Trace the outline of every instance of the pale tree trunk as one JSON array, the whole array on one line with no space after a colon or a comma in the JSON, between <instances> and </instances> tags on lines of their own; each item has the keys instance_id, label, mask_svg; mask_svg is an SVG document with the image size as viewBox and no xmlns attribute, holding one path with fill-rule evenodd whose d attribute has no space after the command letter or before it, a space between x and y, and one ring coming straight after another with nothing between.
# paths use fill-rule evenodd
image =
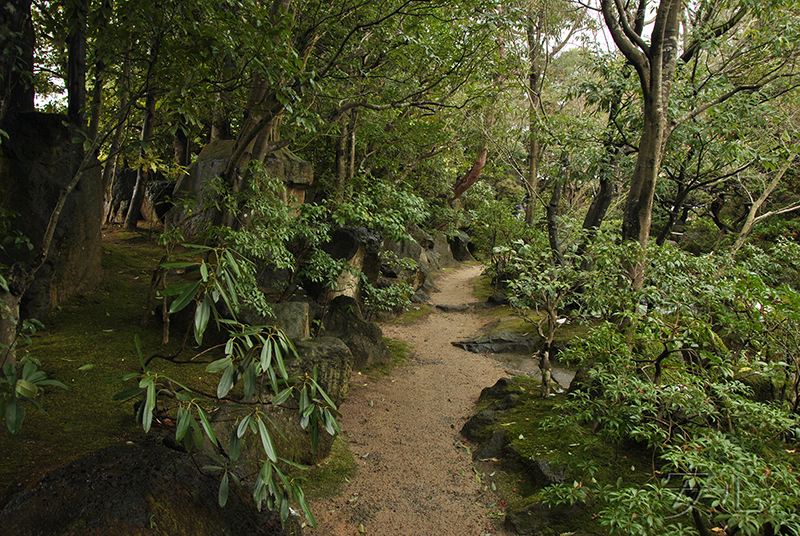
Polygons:
<instances>
[{"instance_id":1,"label":"pale tree trunk","mask_svg":"<svg viewBox=\"0 0 800 536\"><path fill-rule=\"evenodd\" d=\"M629 26L628 14L617 10L623 5L612 0L602 0L601 5L607 27L620 50L636 69L643 90L643 124L636 164L624 209L622 229L623 240L636 240L641 246L640 258L627 268L634 290L642 289L646 263L646 252L652 219L653 200L667 136L669 95L677 60L677 44L679 24L679 14L682 4L681 0L661 0L653 23L650 46L644 46L641 37L647 3L639 2L639 10L634 18L634 27Z\"/></svg>"},{"instance_id":2,"label":"pale tree trunk","mask_svg":"<svg viewBox=\"0 0 800 536\"><path fill-rule=\"evenodd\" d=\"M758 212L786 173L794 160L796 155L792 155L789 159L780 169L773 179L765 188L761 195L752 204L737 238L730 250L729 254L732 258L744 244L755 223L777 214L800 210L800 203L796 203L782 209L770 212L757 216Z\"/></svg>"},{"instance_id":3,"label":"pale tree trunk","mask_svg":"<svg viewBox=\"0 0 800 536\"><path fill-rule=\"evenodd\" d=\"M116 176L116 171L119 153L127 123L127 118L120 118L120 123L116 126L109 152L109 156L104 165L102 180L102 186L103 190L109 197L108 211L105 216L105 223L110 224L113 200L110 195L109 189L113 191L113 182ZM129 99L129 85L130 65L128 51L126 51L123 67L118 85L119 89L119 110L127 110Z\"/></svg>"},{"instance_id":4,"label":"pale tree trunk","mask_svg":"<svg viewBox=\"0 0 800 536\"><path fill-rule=\"evenodd\" d=\"M539 202L539 168L541 160L542 148L540 139L538 114L541 106L541 81L543 76L542 59L542 36L543 26L542 21L544 14L543 9L534 14L532 6L527 14L527 38L529 53L529 77L527 90L529 102L529 127L528 168L525 183L528 199L525 212L525 222L530 225L535 220L537 203Z\"/></svg>"},{"instance_id":5,"label":"pale tree trunk","mask_svg":"<svg viewBox=\"0 0 800 536\"><path fill-rule=\"evenodd\" d=\"M146 185L149 177L150 172L140 167L138 168L136 181L128 212L125 221L125 228L129 230L136 230L144 198ZM155 91L152 87L148 92L146 98L146 103L142 125L141 138L141 142L149 142L152 138L154 130L155 110ZM147 153L143 147L140 151L141 158L147 156Z\"/></svg>"}]
</instances>

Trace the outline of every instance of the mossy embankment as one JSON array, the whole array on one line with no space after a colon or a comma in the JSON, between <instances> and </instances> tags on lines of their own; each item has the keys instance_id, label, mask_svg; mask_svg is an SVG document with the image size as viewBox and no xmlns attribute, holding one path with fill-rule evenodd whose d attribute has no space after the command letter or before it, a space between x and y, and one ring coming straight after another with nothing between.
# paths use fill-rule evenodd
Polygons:
<instances>
[{"instance_id":1,"label":"mossy embankment","mask_svg":"<svg viewBox=\"0 0 800 536\"><path fill-rule=\"evenodd\" d=\"M141 327L153 272L165 251L144 234L108 229L104 233L102 253L102 280L92 291L72 298L58 306L43 322L45 327L33 336L31 346L21 348L41 363L41 369L67 386L67 390L47 386L42 402L46 413L42 414L28 405L22 429L12 436L4 425L0 431L0 506L14 493L34 484L41 474L86 454L120 442L144 440L144 433L134 420L133 401L120 403L112 400L113 395L124 388L119 384L110 383L140 368L134 341L135 335L140 338L144 355L175 353L183 339L182 334L173 333L169 345L163 347L161 323L153 314L146 328ZM198 370L205 366L181 367L160 359L159 368L175 377L198 384Z\"/></svg>"}]
</instances>

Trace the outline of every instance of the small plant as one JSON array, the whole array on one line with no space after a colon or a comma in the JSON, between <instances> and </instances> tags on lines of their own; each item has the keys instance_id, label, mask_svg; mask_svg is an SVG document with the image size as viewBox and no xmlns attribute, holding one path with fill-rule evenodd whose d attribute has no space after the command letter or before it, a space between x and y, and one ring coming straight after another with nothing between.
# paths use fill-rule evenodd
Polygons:
<instances>
[{"instance_id":1,"label":"small plant","mask_svg":"<svg viewBox=\"0 0 800 536\"><path fill-rule=\"evenodd\" d=\"M31 405L41 412L45 412L43 407L37 398L44 395L43 387L54 386L67 389L65 385L57 380L49 379L44 371L38 369L42 364L26 352L16 364L4 359L0 376L0 413L9 431L14 434L20 430L24 420L26 411L25 405ZM26 320L22 322L23 328L19 335L28 345L32 342L28 334L34 334L38 328L42 327L41 323L35 320ZM6 349L0 345L0 352L7 356Z\"/></svg>"},{"instance_id":2,"label":"small plant","mask_svg":"<svg viewBox=\"0 0 800 536\"><path fill-rule=\"evenodd\" d=\"M251 286L247 281L253 281L251 264L229 249L194 246L180 258L162 266L184 270L185 280L166 289L165 295L174 297L169 309L172 314L192 305L194 309L192 326L196 343L200 344L211 320L220 329L227 329L229 334L222 357L208 364L206 372L220 375L215 394L203 393L187 386L151 366L151 359L145 359L137 337L136 346L141 370L124 375L118 382L137 381L136 386L114 395L116 400L140 399L136 417L146 431L150 431L155 415L169 416L176 424L175 439L190 452L202 449L206 440L224 453L218 465L206 466L210 470L220 472L219 505L224 506L227 501L231 479L239 484L241 444L248 438L260 445L263 457L249 473L255 475L253 496L259 508L265 501L269 509L276 508L284 521L289 517L291 501L297 502L313 526L315 522L297 479L286 472L287 467L305 468L285 458L276 450L270 431L278 429L263 409L267 406L280 406L291 400L299 412L301 428L311 430L312 446L316 451L321 429L332 436L340 433L336 406L318 383L316 370L292 378L287 371L286 360L297 355L295 347L282 331L273 326L250 326L236 321L236 313L245 298L252 300ZM237 419L229 438L218 438L211 421L213 413L224 405L233 405L246 410ZM233 395L234 387L241 382L243 395ZM223 303L227 312L224 316L220 310Z\"/></svg>"}]
</instances>

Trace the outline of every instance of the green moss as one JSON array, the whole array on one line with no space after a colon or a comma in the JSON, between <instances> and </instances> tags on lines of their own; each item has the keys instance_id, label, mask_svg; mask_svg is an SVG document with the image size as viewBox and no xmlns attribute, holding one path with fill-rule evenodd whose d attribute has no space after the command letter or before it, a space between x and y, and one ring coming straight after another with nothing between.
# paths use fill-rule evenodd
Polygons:
<instances>
[{"instance_id":1,"label":"green moss","mask_svg":"<svg viewBox=\"0 0 800 536\"><path fill-rule=\"evenodd\" d=\"M434 309L431 305L423 304L419 304L411 307L408 311L401 315L390 321L390 323L404 325L409 325L414 324L422 320L432 313Z\"/></svg>"},{"instance_id":2,"label":"green moss","mask_svg":"<svg viewBox=\"0 0 800 536\"><path fill-rule=\"evenodd\" d=\"M493 287L491 283L491 278L485 275L481 275L473 281L473 296L480 301L487 301L489 297L498 292Z\"/></svg>"},{"instance_id":3,"label":"green moss","mask_svg":"<svg viewBox=\"0 0 800 536\"><path fill-rule=\"evenodd\" d=\"M388 363L375 363L360 371L360 373L369 377L373 380L377 380L390 374L395 367L403 366L407 364L409 356L411 355L412 347L409 343L403 341L387 338L382 339L391 352L392 361Z\"/></svg>"},{"instance_id":4,"label":"green moss","mask_svg":"<svg viewBox=\"0 0 800 536\"><path fill-rule=\"evenodd\" d=\"M345 439L337 437L333 444L329 455L315 466L299 475L303 480L303 489L308 499L334 497L339 495L344 484L350 480L357 473L357 466L352 454L349 449Z\"/></svg>"},{"instance_id":5,"label":"green moss","mask_svg":"<svg viewBox=\"0 0 800 536\"><path fill-rule=\"evenodd\" d=\"M515 376L513 387L506 392L518 397L514 407L501 415L497 423L487 429L488 436L495 430L504 430L511 449L518 453L520 462L514 470L503 473L496 481L498 495L505 501L507 511L516 511L542 499L542 491L530 475L535 460L546 459L553 465L568 467L567 480L580 482L585 475L576 468L576 462L594 461L597 468L594 477L600 485L614 484L621 476L625 485L645 483L652 475L652 460L649 452L637 445L611 445L603 442L587 428L577 426L543 429L542 425L546 419L560 416L558 406L564 401L565 394L543 399L540 394L540 381L526 376ZM579 528L599 533L604 533L592 519L600 507L596 505L587 509L580 519L572 521L559 529L567 531ZM480 405L481 409L489 405L492 400L483 400Z\"/></svg>"},{"instance_id":6,"label":"green moss","mask_svg":"<svg viewBox=\"0 0 800 536\"><path fill-rule=\"evenodd\" d=\"M42 415L29 406L21 431L12 436L3 425L0 431L0 449L5 454L0 460L0 503L12 493L31 484L43 473L95 450L124 441L140 441L144 434L134 420L132 401L116 404L111 397L124 388L108 382L140 367L133 339L139 334L145 355L173 352L182 337L174 335L172 344L165 348L161 344L161 324L153 321L148 328L141 328L152 272L163 254L163 249L142 239L138 234L117 232L113 242L104 242L102 252L103 279L93 291L75 297L61 304L44 323L46 329L34 336L32 346L24 349L41 362L41 367L49 376L66 384L69 390L47 387L42 403L47 413ZM175 370L183 377L187 372Z\"/></svg>"}]
</instances>

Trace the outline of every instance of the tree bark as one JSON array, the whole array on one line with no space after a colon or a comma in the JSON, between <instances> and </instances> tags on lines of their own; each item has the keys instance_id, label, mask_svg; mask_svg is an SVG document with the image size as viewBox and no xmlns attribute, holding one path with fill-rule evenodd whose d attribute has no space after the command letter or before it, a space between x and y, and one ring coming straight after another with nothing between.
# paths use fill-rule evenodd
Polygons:
<instances>
[{"instance_id":1,"label":"tree bark","mask_svg":"<svg viewBox=\"0 0 800 536\"><path fill-rule=\"evenodd\" d=\"M33 83L33 76L35 36L31 13L31 0L5 0L0 7L0 76L0 124L1 126L8 111L31 111L35 109L34 103L35 95Z\"/></svg>"},{"instance_id":2,"label":"tree bark","mask_svg":"<svg viewBox=\"0 0 800 536\"><path fill-rule=\"evenodd\" d=\"M740 232L735 242L728 253L732 258L744 244L755 223L775 213L770 213L760 216L756 216L766 200L773 191L788 170L795 158L793 154L786 163L781 168L756 201L753 202L743 224ZM800 209L799 205L792 210Z\"/></svg>"},{"instance_id":3,"label":"tree bark","mask_svg":"<svg viewBox=\"0 0 800 536\"><path fill-rule=\"evenodd\" d=\"M134 189L129 208L125 221L125 228L134 231L136 230L144 198L145 190L149 177L149 172L140 166L137 172L137 178ZM146 103L141 133L141 142L148 143L151 139L154 131L155 107L156 99L155 90L151 88L148 92L146 98ZM148 154L144 146L140 150L140 156L144 157Z\"/></svg>"},{"instance_id":4,"label":"tree bark","mask_svg":"<svg viewBox=\"0 0 800 536\"><path fill-rule=\"evenodd\" d=\"M640 1L633 28L629 26L629 19L621 4L611 0L601 0L601 6L606 25L619 49L636 70L642 88L643 98L643 124L636 164L623 213L622 234L623 240L636 240L641 246L641 256L628 269L634 291L643 287L646 251L652 220L654 194L667 137L669 96L677 61L679 14L682 4L681 0L660 0L652 30L650 45L645 44L641 37L646 2Z\"/></svg>"},{"instance_id":5,"label":"tree bark","mask_svg":"<svg viewBox=\"0 0 800 536\"><path fill-rule=\"evenodd\" d=\"M561 245L558 233L558 222L559 206L563 189L564 180L561 176L555 181L551 198L547 208L546 215L547 227L549 242L555 265L562 266L564 263Z\"/></svg>"},{"instance_id":6,"label":"tree bark","mask_svg":"<svg viewBox=\"0 0 800 536\"><path fill-rule=\"evenodd\" d=\"M80 127L85 127L85 119L84 115L86 103L86 36L88 0L75 0L73 6L74 10L70 22L70 32L68 38L68 52L67 91L68 95L67 114L69 122Z\"/></svg>"},{"instance_id":7,"label":"tree bark","mask_svg":"<svg viewBox=\"0 0 800 536\"><path fill-rule=\"evenodd\" d=\"M480 151L476 160L471 167L455 184L453 188L453 194L447 202L451 205L457 199L478 180L486 163L488 152L488 146L484 145L483 149Z\"/></svg>"},{"instance_id":8,"label":"tree bark","mask_svg":"<svg viewBox=\"0 0 800 536\"><path fill-rule=\"evenodd\" d=\"M528 200L525 209L525 222L529 225L534 222L539 195L538 188L539 172L542 150L539 132L539 125L538 112L541 105L541 81L543 73L542 64L542 45L541 41L542 21L544 15L543 8L537 13L530 7L527 16L527 26L526 30L529 55L529 78L528 82L529 118L528 168L525 183Z\"/></svg>"}]
</instances>

